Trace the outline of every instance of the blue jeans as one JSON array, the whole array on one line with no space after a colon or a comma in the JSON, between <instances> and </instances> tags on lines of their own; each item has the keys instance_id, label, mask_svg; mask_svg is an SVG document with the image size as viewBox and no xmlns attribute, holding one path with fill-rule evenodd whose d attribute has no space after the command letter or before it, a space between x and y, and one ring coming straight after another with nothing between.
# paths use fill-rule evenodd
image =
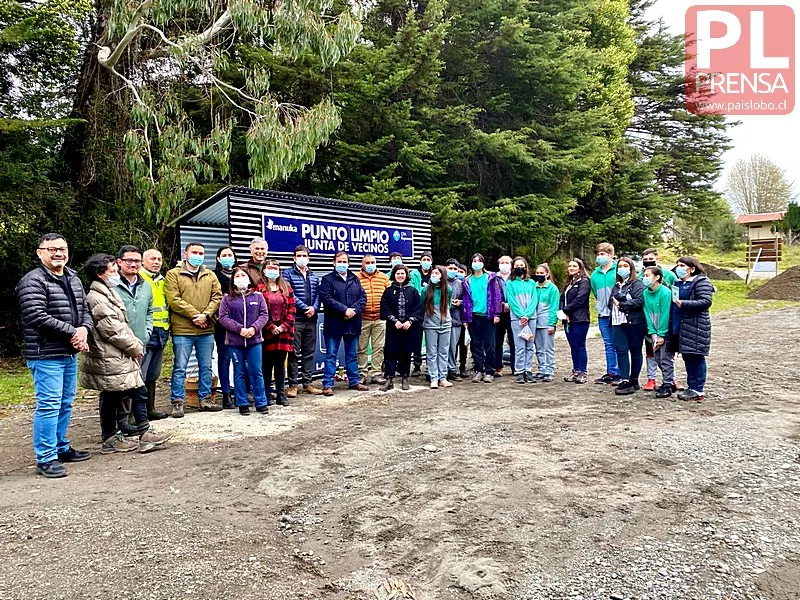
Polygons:
<instances>
[{"instance_id":1,"label":"blue jeans","mask_svg":"<svg viewBox=\"0 0 800 600\"><path fill-rule=\"evenodd\" d=\"M548 328L535 328L535 338L534 342L537 359L539 375L554 375L555 371L555 334L548 334Z\"/></svg>"},{"instance_id":2,"label":"blue jeans","mask_svg":"<svg viewBox=\"0 0 800 600\"><path fill-rule=\"evenodd\" d=\"M37 463L45 463L57 459L59 453L69 451L70 443L66 436L77 391L78 377L78 359L76 354L70 357L30 360L26 362L32 373L36 399L36 406L33 422L33 446Z\"/></svg>"},{"instance_id":3,"label":"blue jeans","mask_svg":"<svg viewBox=\"0 0 800 600\"><path fill-rule=\"evenodd\" d=\"M268 402L266 397L265 386L262 371L262 345L258 343L247 347L228 346L228 352L234 368L234 393L237 407L249 406L247 382L249 380L251 393L256 407L266 406Z\"/></svg>"},{"instance_id":4,"label":"blue jeans","mask_svg":"<svg viewBox=\"0 0 800 600\"><path fill-rule=\"evenodd\" d=\"M173 335L174 358L171 385L171 401L183 403L185 399L185 386L187 365L193 349L197 357L199 379L198 384L198 399L210 398L212 391L212 360L214 344L214 337L212 333L201 335Z\"/></svg>"},{"instance_id":5,"label":"blue jeans","mask_svg":"<svg viewBox=\"0 0 800 600\"><path fill-rule=\"evenodd\" d=\"M154 327L149 341L146 347L145 354L142 361L142 372L143 378L146 383L157 381L161 374L164 350L169 338L169 331L160 327Z\"/></svg>"},{"instance_id":6,"label":"blue jeans","mask_svg":"<svg viewBox=\"0 0 800 600\"><path fill-rule=\"evenodd\" d=\"M611 316L599 317L598 323L605 350L607 368L606 373L614 376L619 375L617 360L617 354L612 333Z\"/></svg>"},{"instance_id":7,"label":"blue jeans","mask_svg":"<svg viewBox=\"0 0 800 600\"><path fill-rule=\"evenodd\" d=\"M513 336L515 340L514 371L517 375L523 374L527 372L531 372L535 348L534 338L527 340L518 336L524 327L517 318L510 321ZM535 334L535 327L531 332Z\"/></svg>"},{"instance_id":8,"label":"blue jeans","mask_svg":"<svg viewBox=\"0 0 800 600\"><path fill-rule=\"evenodd\" d=\"M584 373L588 373L588 355L586 345L586 340L590 324L588 323L579 323L573 324L569 322L566 326L566 336L570 346L573 366L573 370L577 372Z\"/></svg>"},{"instance_id":9,"label":"blue jeans","mask_svg":"<svg viewBox=\"0 0 800 600\"><path fill-rule=\"evenodd\" d=\"M686 370L687 376L687 385L688 389L701 393L703 393L707 375L707 364L705 355L695 354L688 354L684 353L682 355Z\"/></svg>"},{"instance_id":10,"label":"blue jeans","mask_svg":"<svg viewBox=\"0 0 800 600\"><path fill-rule=\"evenodd\" d=\"M230 393L230 372L231 356L228 347L225 342L226 337L226 333L223 329L222 331L215 331L214 335L218 358L217 360L219 383L220 389L222 393Z\"/></svg>"},{"instance_id":11,"label":"blue jeans","mask_svg":"<svg viewBox=\"0 0 800 600\"><path fill-rule=\"evenodd\" d=\"M473 315L473 319L468 328L471 339L470 349L473 357L473 366L475 372L490 375L494 375L495 353L495 326L493 320L489 320L486 316Z\"/></svg>"},{"instance_id":12,"label":"blue jeans","mask_svg":"<svg viewBox=\"0 0 800 600\"><path fill-rule=\"evenodd\" d=\"M442 323L438 328L425 328L426 353L427 373L430 377L432 382L446 379L448 372L448 363L450 339L452 327L451 322L448 320Z\"/></svg>"},{"instance_id":13,"label":"blue jeans","mask_svg":"<svg viewBox=\"0 0 800 600\"><path fill-rule=\"evenodd\" d=\"M334 388L334 377L336 372L337 358L340 345L344 341L345 361L345 367L348 378L349 387L355 387L359 382L359 378L357 354L359 335L331 336L324 335L326 351L323 379L322 382L323 388Z\"/></svg>"}]
</instances>

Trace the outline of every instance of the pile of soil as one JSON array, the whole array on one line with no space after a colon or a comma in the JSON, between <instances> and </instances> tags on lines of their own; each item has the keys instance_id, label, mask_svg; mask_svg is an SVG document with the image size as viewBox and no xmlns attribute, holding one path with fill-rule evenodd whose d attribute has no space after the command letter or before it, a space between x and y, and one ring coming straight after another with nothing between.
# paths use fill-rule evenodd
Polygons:
<instances>
[{"instance_id":1,"label":"pile of soil","mask_svg":"<svg viewBox=\"0 0 800 600\"><path fill-rule=\"evenodd\" d=\"M752 299L769 300L777 300L800 301L800 266L795 266L785 271L758 288L748 294L748 298Z\"/></svg>"},{"instance_id":2,"label":"pile of soil","mask_svg":"<svg viewBox=\"0 0 800 600\"><path fill-rule=\"evenodd\" d=\"M713 280L721 280L725 281L742 280L740 276L732 270L722 268L718 268L713 265L701 263L706 275Z\"/></svg>"}]
</instances>

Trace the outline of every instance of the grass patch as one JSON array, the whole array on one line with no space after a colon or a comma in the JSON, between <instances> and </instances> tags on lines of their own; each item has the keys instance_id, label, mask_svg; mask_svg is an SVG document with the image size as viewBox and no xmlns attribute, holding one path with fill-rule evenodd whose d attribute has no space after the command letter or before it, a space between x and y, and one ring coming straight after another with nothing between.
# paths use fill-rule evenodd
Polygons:
<instances>
[{"instance_id":1,"label":"grass patch","mask_svg":"<svg viewBox=\"0 0 800 600\"><path fill-rule=\"evenodd\" d=\"M32 377L30 372L22 359L15 359L0 361L0 408L21 404L32 403L35 401Z\"/></svg>"},{"instance_id":2,"label":"grass patch","mask_svg":"<svg viewBox=\"0 0 800 600\"><path fill-rule=\"evenodd\" d=\"M764 284L766 280L755 280L748 286L742 281L711 281L717 290L713 297L713 303L710 310L712 314L721 312L730 313L736 316L745 316L766 310L784 308L788 306L800 306L800 302L772 300L758 300L746 298L748 293Z\"/></svg>"},{"instance_id":3,"label":"grass patch","mask_svg":"<svg viewBox=\"0 0 800 600\"><path fill-rule=\"evenodd\" d=\"M733 251L723 253L713 246L703 246L694 254L701 262L721 268L734 269L747 269L746 252L746 247L743 243ZM782 251L782 260L779 265L779 270L782 271L800 264L800 246L796 245L790 246L784 245ZM660 249L659 254L664 265L673 265L678 257L675 253L667 249Z\"/></svg>"}]
</instances>

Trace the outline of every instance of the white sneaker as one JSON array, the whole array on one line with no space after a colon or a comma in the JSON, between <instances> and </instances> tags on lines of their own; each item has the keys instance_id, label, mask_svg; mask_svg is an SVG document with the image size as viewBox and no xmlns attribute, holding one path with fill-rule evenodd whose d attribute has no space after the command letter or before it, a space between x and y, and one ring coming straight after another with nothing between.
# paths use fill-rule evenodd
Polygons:
<instances>
[{"instance_id":1,"label":"white sneaker","mask_svg":"<svg viewBox=\"0 0 800 600\"><path fill-rule=\"evenodd\" d=\"M433 389L438 389L438 382L436 381L431 381L430 388Z\"/></svg>"},{"instance_id":2,"label":"white sneaker","mask_svg":"<svg viewBox=\"0 0 800 600\"><path fill-rule=\"evenodd\" d=\"M445 379L441 379L440 381L439 379L439 386L442 387L448 388L450 387L454 387L452 383Z\"/></svg>"}]
</instances>

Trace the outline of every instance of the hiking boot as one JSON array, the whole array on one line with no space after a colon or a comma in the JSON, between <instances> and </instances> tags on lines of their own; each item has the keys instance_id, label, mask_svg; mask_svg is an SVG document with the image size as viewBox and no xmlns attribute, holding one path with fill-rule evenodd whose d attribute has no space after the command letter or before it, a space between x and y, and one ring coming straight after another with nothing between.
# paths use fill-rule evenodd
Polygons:
<instances>
[{"instance_id":1,"label":"hiking boot","mask_svg":"<svg viewBox=\"0 0 800 600\"><path fill-rule=\"evenodd\" d=\"M379 375L373 375L370 380L370 384L373 385L380 385L384 384L386 380L383 376Z\"/></svg>"},{"instance_id":2,"label":"hiking boot","mask_svg":"<svg viewBox=\"0 0 800 600\"><path fill-rule=\"evenodd\" d=\"M222 392L222 409L231 409L235 408L235 404L232 400L231 395L228 391L228 393Z\"/></svg>"},{"instance_id":3,"label":"hiking boot","mask_svg":"<svg viewBox=\"0 0 800 600\"><path fill-rule=\"evenodd\" d=\"M410 375L412 377L417 378L415 377L420 377L422 375L420 366L415 366L413 370Z\"/></svg>"},{"instance_id":4,"label":"hiking boot","mask_svg":"<svg viewBox=\"0 0 800 600\"><path fill-rule=\"evenodd\" d=\"M36 473L46 478L59 478L67 476L67 471L63 465L57 460L52 460L44 463L37 463Z\"/></svg>"},{"instance_id":5,"label":"hiking boot","mask_svg":"<svg viewBox=\"0 0 800 600\"><path fill-rule=\"evenodd\" d=\"M365 385L367 384L367 380L366 376L362 375L359 378L359 384L361 385Z\"/></svg>"},{"instance_id":6,"label":"hiking boot","mask_svg":"<svg viewBox=\"0 0 800 600\"><path fill-rule=\"evenodd\" d=\"M119 431L105 440L102 445L101 450L101 454L108 454L116 452L129 452L135 450L139 447L138 443L126 439L124 435Z\"/></svg>"},{"instance_id":7,"label":"hiking boot","mask_svg":"<svg viewBox=\"0 0 800 600\"><path fill-rule=\"evenodd\" d=\"M200 411L211 412L217 412L222 410L223 408L221 405L217 404L210 398L202 398L199 402Z\"/></svg>"},{"instance_id":8,"label":"hiking boot","mask_svg":"<svg viewBox=\"0 0 800 600\"><path fill-rule=\"evenodd\" d=\"M664 398L671 397L673 392L673 384L663 384L656 390L655 397L658 398Z\"/></svg>"},{"instance_id":9,"label":"hiking boot","mask_svg":"<svg viewBox=\"0 0 800 600\"><path fill-rule=\"evenodd\" d=\"M522 374L517 375L515 383L520 384L525 384L527 380L524 373L520 373Z\"/></svg>"},{"instance_id":10,"label":"hiking boot","mask_svg":"<svg viewBox=\"0 0 800 600\"><path fill-rule=\"evenodd\" d=\"M289 404L287 396L285 393L282 392L278 394L278 397L276 401L276 404L282 406L288 406Z\"/></svg>"},{"instance_id":11,"label":"hiking boot","mask_svg":"<svg viewBox=\"0 0 800 600\"><path fill-rule=\"evenodd\" d=\"M320 395L323 393L322 390L310 384L303 387L303 393L313 395Z\"/></svg>"},{"instance_id":12,"label":"hiking boot","mask_svg":"<svg viewBox=\"0 0 800 600\"><path fill-rule=\"evenodd\" d=\"M158 434L152 427L142 433L139 439L139 453L146 453L156 449L166 443L173 436L172 432Z\"/></svg>"},{"instance_id":13,"label":"hiking boot","mask_svg":"<svg viewBox=\"0 0 800 600\"><path fill-rule=\"evenodd\" d=\"M120 425L119 429L125 437L130 437L139 436L140 432L137 426L129 423L124 423L126 424Z\"/></svg>"},{"instance_id":14,"label":"hiking boot","mask_svg":"<svg viewBox=\"0 0 800 600\"><path fill-rule=\"evenodd\" d=\"M588 374L585 372L577 372L575 376L574 381L576 384L586 384L588 381Z\"/></svg>"},{"instance_id":15,"label":"hiking boot","mask_svg":"<svg viewBox=\"0 0 800 600\"><path fill-rule=\"evenodd\" d=\"M574 382L577 371L573 370L571 374L568 376L564 376L563 380L566 382Z\"/></svg>"},{"instance_id":16,"label":"hiking boot","mask_svg":"<svg viewBox=\"0 0 800 600\"><path fill-rule=\"evenodd\" d=\"M657 382L653 379L649 379L643 387L643 391L648 392L655 391L657 386Z\"/></svg>"},{"instance_id":17,"label":"hiking boot","mask_svg":"<svg viewBox=\"0 0 800 600\"><path fill-rule=\"evenodd\" d=\"M334 395L333 388L331 387L326 387L322 389L322 395L327 396L332 396Z\"/></svg>"},{"instance_id":18,"label":"hiking boot","mask_svg":"<svg viewBox=\"0 0 800 600\"><path fill-rule=\"evenodd\" d=\"M484 375L483 373L476 372L473 378L472 379L472 383L480 383L483 381Z\"/></svg>"},{"instance_id":19,"label":"hiking boot","mask_svg":"<svg viewBox=\"0 0 800 600\"><path fill-rule=\"evenodd\" d=\"M174 418L184 418L184 407L183 402L172 402L172 411L171 416Z\"/></svg>"},{"instance_id":20,"label":"hiking boot","mask_svg":"<svg viewBox=\"0 0 800 600\"><path fill-rule=\"evenodd\" d=\"M89 452L82 451L78 451L71 447L65 452L58 453L58 461L61 463L72 463L81 462L89 459L90 457Z\"/></svg>"},{"instance_id":21,"label":"hiking boot","mask_svg":"<svg viewBox=\"0 0 800 600\"><path fill-rule=\"evenodd\" d=\"M553 382L554 380L554 376L550 374L545 374L547 375L542 375L540 379L541 379L542 382Z\"/></svg>"},{"instance_id":22,"label":"hiking boot","mask_svg":"<svg viewBox=\"0 0 800 600\"><path fill-rule=\"evenodd\" d=\"M388 391L393 389L394 388L393 383L393 377L387 377L383 385L378 389L383 392L388 392Z\"/></svg>"},{"instance_id":23,"label":"hiking boot","mask_svg":"<svg viewBox=\"0 0 800 600\"><path fill-rule=\"evenodd\" d=\"M439 382L439 387L449 388L454 386L453 385L453 384L446 379L440 379Z\"/></svg>"},{"instance_id":24,"label":"hiking boot","mask_svg":"<svg viewBox=\"0 0 800 600\"><path fill-rule=\"evenodd\" d=\"M615 380L615 376L608 373L594 380L594 383L599 384L610 384Z\"/></svg>"},{"instance_id":25,"label":"hiking boot","mask_svg":"<svg viewBox=\"0 0 800 600\"><path fill-rule=\"evenodd\" d=\"M369 391L369 387L363 384L360 383L355 386L353 386L349 388L350 390L359 391Z\"/></svg>"},{"instance_id":26,"label":"hiking boot","mask_svg":"<svg viewBox=\"0 0 800 600\"><path fill-rule=\"evenodd\" d=\"M410 389L410 387L407 376L405 376L401 378L401 389L405 391L411 390Z\"/></svg>"},{"instance_id":27,"label":"hiking boot","mask_svg":"<svg viewBox=\"0 0 800 600\"><path fill-rule=\"evenodd\" d=\"M166 412L157 411L155 407L156 385L155 381L145 383L147 394L147 403L148 419L149 421L165 419L169 416Z\"/></svg>"},{"instance_id":28,"label":"hiking boot","mask_svg":"<svg viewBox=\"0 0 800 600\"><path fill-rule=\"evenodd\" d=\"M239 414L243 416L249 416L250 414L250 410L249 406L240 406L239 409Z\"/></svg>"},{"instance_id":29,"label":"hiking boot","mask_svg":"<svg viewBox=\"0 0 800 600\"><path fill-rule=\"evenodd\" d=\"M286 392L287 399L288 398L296 398L298 393L298 389L297 386L289 386Z\"/></svg>"},{"instance_id":30,"label":"hiking boot","mask_svg":"<svg viewBox=\"0 0 800 600\"><path fill-rule=\"evenodd\" d=\"M268 405L261 405L263 406L258 406L256 407L256 411L261 414L267 414L269 413L269 409Z\"/></svg>"},{"instance_id":31,"label":"hiking boot","mask_svg":"<svg viewBox=\"0 0 800 600\"><path fill-rule=\"evenodd\" d=\"M490 374L484 374L483 381L485 383L493 383L494 379L494 376Z\"/></svg>"},{"instance_id":32,"label":"hiking boot","mask_svg":"<svg viewBox=\"0 0 800 600\"><path fill-rule=\"evenodd\" d=\"M678 393L678 399L685 401L702 402L705 397L703 393L698 392L690 389L685 391Z\"/></svg>"},{"instance_id":33,"label":"hiking boot","mask_svg":"<svg viewBox=\"0 0 800 600\"><path fill-rule=\"evenodd\" d=\"M615 395L629 395L635 393L634 385L627 381L624 381L618 385L615 390Z\"/></svg>"}]
</instances>

